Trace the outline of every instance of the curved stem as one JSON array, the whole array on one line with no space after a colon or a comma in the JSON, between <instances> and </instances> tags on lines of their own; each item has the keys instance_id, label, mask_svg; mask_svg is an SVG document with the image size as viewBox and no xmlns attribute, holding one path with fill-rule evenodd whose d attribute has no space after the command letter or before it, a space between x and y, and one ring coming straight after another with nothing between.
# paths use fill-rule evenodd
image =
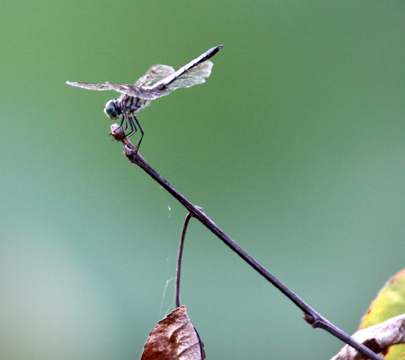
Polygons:
<instances>
[{"instance_id":1,"label":"curved stem","mask_svg":"<svg viewBox=\"0 0 405 360\"><path fill-rule=\"evenodd\" d=\"M184 245L185 236L188 225L189 222L192 216L193 215L189 212L186 217L184 222L180 239L179 250L178 254L177 267L176 273L175 294L175 300L176 308L180 307L180 301L179 297L180 289L181 267L182 257Z\"/></svg>"}]
</instances>

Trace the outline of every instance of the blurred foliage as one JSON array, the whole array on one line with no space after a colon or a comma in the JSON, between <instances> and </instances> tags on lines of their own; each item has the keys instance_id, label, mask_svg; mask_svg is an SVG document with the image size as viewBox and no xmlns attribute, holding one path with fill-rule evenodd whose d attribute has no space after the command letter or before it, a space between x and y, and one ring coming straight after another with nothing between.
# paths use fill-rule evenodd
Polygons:
<instances>
[{"instance_id":1,"label":"blurred foliage","mask_svg":"<svg viewBox=\"0 0 405 360\"><path fill-rule=\"evenodd\" d=\"M405 268L389 279L389 280L381 290L376 298L372 303L366 314L363 318L360 327L362 329L381 323L391 318L405 313ZM390 347L387 354L384 358L390 360L399 360L405 358L405 345L395 345Z\"/></svg>"}]
</instances>

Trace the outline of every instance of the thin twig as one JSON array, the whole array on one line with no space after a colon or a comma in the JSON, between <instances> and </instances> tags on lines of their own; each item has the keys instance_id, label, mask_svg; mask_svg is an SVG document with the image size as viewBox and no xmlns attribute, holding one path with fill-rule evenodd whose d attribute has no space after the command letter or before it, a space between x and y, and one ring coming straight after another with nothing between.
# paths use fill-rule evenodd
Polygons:
<instances>
[{"instance_id":1,"label":"thin twig","mask_svg":"<svg viewBox=\"0 0 405 360\"><path fill-rule=\"evenodd\" d=\"M185 237L189 221L193 215L189 212L186 217L183 226L180 239L178 257L177 264L176 277L175 294L175 298L176 308L180 308L180 300L179 296L180 292L181 265L182 261L182 257L184 246ZM195 333L198 339L200 351L200 360L204 360L205 356L204 347L198 332L193 325Z\"/></svg>"},{"instance_id":2,"label":"thin twig","mask_svg":"<svg viewBox=\"0 0 405 360\"><path fill-rule=\"evenodd\" d=\"M186 217L184 222L180 239L179 250L178 255L177 266L176 275L175 294L175 298L176 308L180 307L180 298L179 300L180 287L181 267L182 257L184 245L185 236L188 224L192 216L193 215L189 212Z\"/></svg>"},{"instance_id":3,"label":"thin twig","mask_svg":"<svg viewBox=\"0 0 405 360\"><path fill-rule=\"evenodd\" d=\"M321 328L340 339L360 352L372 360L384 360L365 346L357 342L347 334L333 324L316 311L305 302L274 276L238 245L228 236L198 207L194 205L185 197L179 192L148 164L142 156L137 151L118 124L111 125L111 135L118 141L122 141L124 145L124 153L131 163L136 164L168 191L172 195L196 218L213 233L218 237L233 251L283 293L304 312L304 319L314 328Z\"/></svg>"}]
</instances>

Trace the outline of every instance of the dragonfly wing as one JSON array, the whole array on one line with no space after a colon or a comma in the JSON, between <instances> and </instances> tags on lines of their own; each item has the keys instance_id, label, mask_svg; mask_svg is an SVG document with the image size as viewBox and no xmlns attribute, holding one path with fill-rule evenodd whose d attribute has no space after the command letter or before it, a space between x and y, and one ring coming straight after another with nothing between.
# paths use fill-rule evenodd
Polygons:
<instances>
[{"instance_id":1,"label":"dragonfly wing","mask_svg":"<svg viewBox=\"0 0 405 360\"><path fill-rule=\"evenodd\" d=\"M151 66L144 76L143 76L135 82L135 86L139 87L148 85L152 83L154 83L163 79L175 72L174 68L170 66L160 64L156 64L156 65Z\"/></svg>"},{"instance_id":2,"label":"dragonfly wing","mask_svg":"<svg viewBox=\"0 0 405 360\"><path fill-rule=\"evenodd\" d=\"M207 60L189 70L172 82L168 86L167 90L170 92L180 88L187 88L195 85L204 83L209 76L210 76L213 65L211 61Z\"/></svg>"},{"instance_id":3,"label":"dragonfly wing","mask_svg":"<svg viewBox=\"0 0 405 360\"><path fill-rule=\"evenodd\" d=\"M130 96L139 98L147 100L153 100L158 98L170 94L166 91L162 90L155 90L147 88L144 88L129 84L116 84L107 82L107 84L111 89Z\"/></svg>"},{"instance_id":4,"label":"dragonfly wing","mask_svg":"<svg viewBox=\"0 0 405 360\"><path fill-rule=\"evenodd\" d=\"M197 58L189 62L170 75L154 84L152 88L159 90L169 89L174 90L183 87L188 87L205 82L205 77L209 77L213 65L211 61L207 61L217 53L224 46L220 45L210 49L201 55ZM178 85L174 85L175 81Z\"/></svg>"},{"instance_id":5,"label":"dragonfly wing","mask_svg":"<svg viewBox=\"0 0 405 360\"><path fill-rule=\"evenodd\" d=\"M112 90L109 85L110 84L98 84L79 82L75 82L67 81L66 83L72 86L80 87L85 89L98 90L100 91L105 90Z\"/></svg>"},{"instance_id":6,"label":"dragonfly wing","mask_svg":"<svg viewBox=\"0 0 405 360\"><path fill-rule=\"evenodd\" d=\"M134 85L128 84L116 84L107 82L104 84L96 84L77 82L73 82L67 81L67 84L93 90L114 90L127 95L140 98L147 100L153 100L166 95L179 88L187 88L195 85L204 83L206 78L210 76L213 63L208 60L218 52L224 46L220 45L210 49L206 52L188 63L176 71L170 66L160 64L154 65L150 68L144 76L137 80Z\"/></svg>"}]
</instances>

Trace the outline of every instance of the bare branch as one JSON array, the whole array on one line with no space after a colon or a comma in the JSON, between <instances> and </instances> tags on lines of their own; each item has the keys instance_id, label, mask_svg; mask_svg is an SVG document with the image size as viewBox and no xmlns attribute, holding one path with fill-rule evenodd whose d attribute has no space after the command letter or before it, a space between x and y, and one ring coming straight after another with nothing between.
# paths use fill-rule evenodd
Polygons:
<instances>
[{"instance_id":1,"label":"bare branch","mask_svg":"<svg viewBox=\"0 0 405 360\"><path fill-rule=\"evenodd\" d=\"M118 141L122 141L124 145L124 153L131 163L136 164L163 187L185 207L189 212L229 247L234 252L277 288L304 312L304 319L315 328L321 328L352 346L372 360L384 360L377 355L365 346L357 342L347 334L334 325L311 307L247 253L227 235L204 213L200 207L194 205L183 195L179 192L148 164L144 158L140 155L131 142L126 136L122 128L117 124L111 126L111 135Z\"/></svg>"}]
</instances>

